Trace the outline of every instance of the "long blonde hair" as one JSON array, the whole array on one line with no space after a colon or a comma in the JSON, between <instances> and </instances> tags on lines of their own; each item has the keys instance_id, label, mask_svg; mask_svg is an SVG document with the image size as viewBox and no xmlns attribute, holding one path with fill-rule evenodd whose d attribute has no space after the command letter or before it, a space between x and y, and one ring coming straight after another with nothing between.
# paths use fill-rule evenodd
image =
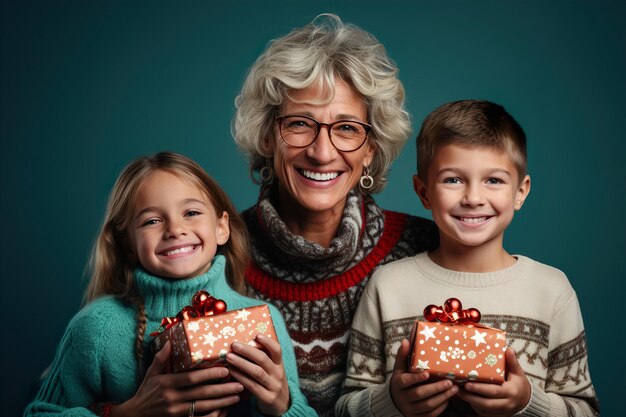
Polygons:
<instances>
[{"instance_id":1,"label":"long blonde hair","mask_svg":"<svg viewBox=\"0 0 626 417\"><path fill-rule=\"evenodd\" d=\"M133 272L140 265L130 240L128 230L133 212L138 188L147 176L158 170L166 171L190 180L208 196L217 217L221 217L224 211L228 213L230 233L228 241L217 249L226 257L226 274L230 287L239 292L243 291L245 269L249 261L249 243L245 224L227 195L215 181L194 161L182 155L169 152L162 152L151 156L139 158L128 165L119 175L109 196L105 217L93 249L89 264L91 278L84 296L85 303L104 295L118 295L136 307L137 331L135 342L135 353L138 363L138 380L143 376L144 337L147 323L147 318L144 304L133 285Z\"/></svg>"},{"instance_id":2,"label":"long blonde hair","mask_svg":"<svg viewBox=\"0 0 626 417\"><path fill-rule=\"evenodd\" d=\"M241 292L244 284L244 272L249 260L248 237L244 223L230 199L217 183L194 161L182 155L170 152L163 152L150 156L138 158L127 166L119 175L109 196L105 217L93 249L90 261L91 279L85 293L84 301L88 302L100 296L108 294L126 296L134 295L132 282L133 272L139 265L135 251L130 242L128 230L135 203L137 191L143 180L156 170L163 170L189 179L207 195L216 212L216 216L221 217L223 212L227 212L229 217L230 235L228 241L218 249L227 258L226 273L229 284L235 290Z\"/></svg>"}]
</instances>

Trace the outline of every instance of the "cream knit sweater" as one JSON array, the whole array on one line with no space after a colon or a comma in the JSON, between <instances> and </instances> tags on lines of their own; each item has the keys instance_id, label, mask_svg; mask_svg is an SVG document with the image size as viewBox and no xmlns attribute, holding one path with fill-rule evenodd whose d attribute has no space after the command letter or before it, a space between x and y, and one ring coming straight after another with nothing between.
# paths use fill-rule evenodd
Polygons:
<instances>
[{"instance_id":1,"label":"cream knit sweater","mask_svg":"<svg viewBox=\"0 0 626 417\"><path fill-rule=\"evenodd\" d=\"M384 266L375 272L364 292L354 317L349 348L347 373L341 396L336 405L336 416L401 416L389 393L389 381L398 348L403 338L408 338L413 323L416 318L423 320L422 311L429 304L442 305L446 299L453 297L460 299L464 308L476 307L482 314L481 324L503 329L507 332L507 344L515 349L518 359L533 387L531 401L519 416L593 416L599 413L597 397L589 374L584 326L576 295L563 272L523 256L516 256L517 260L511 267L491 273L468 273L449 270L436 265L425 252ZM452 402L443 415L474 415L467 404L459 400Z\"/></svg>"}]
</instances>

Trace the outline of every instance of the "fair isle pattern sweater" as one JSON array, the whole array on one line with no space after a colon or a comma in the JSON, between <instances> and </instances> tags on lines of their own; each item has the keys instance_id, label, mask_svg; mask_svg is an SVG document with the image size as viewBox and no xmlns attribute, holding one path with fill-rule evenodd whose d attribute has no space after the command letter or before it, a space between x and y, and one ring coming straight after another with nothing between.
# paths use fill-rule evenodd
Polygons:
<instances>
[{"instance_id":1,"label":"fair isle pattern sweater","mask_svg":"<svg viewBox=\"0 0 626 417\"><path fill-rule=\"evenodd\" d=\"M397 350L403 338L408 338L415 318L423 320L422 311L428 304L442 305L446 299L453 297L460 299L464 308L477 308L483 315L480 323L507 331L507 344L515 349L516 355L532 386L531 400L519 416L546 417L599 415L598 403L588 367L584 326L576 295L566 277L561 271L522 256L516 256L517 260L512 266L492 273L467 273L448 270L435 264L425 253L384 266L376 272L364 292L353 322L347 373L342 395L336 406L337 416L401 416L389 394L389 378L393 369ZM458 400L452 401L442 416L475 416L468 404Z\"/></svg>"},{"instance_id":2,"label":"fair isle pattern sweater","mask_svg":"<svg viewBox=\"0 0 626 417\"><path fill-rule=\"evenodd\" d=\"M134 395L141 381L137 381L137 363L134 351L137 324L135 308L117 297L104 296L88 304L71 320L58 348L53 364L34 401L26 408L24 416L60 415L75 416L94 416L87 408L94 403L105 402L122 403ZM148 334L159 328L162 318L176 315L182 307L189 304L193 295L199 290L203 289L226 302L228 309L232 310L262 304L262 302L242 296L229 288L224 275L225 257L218 255L209 271L201 276L185 280L170 280L152 276L141 270L137 270L134 277L137 289L145 304L148 321L144 345L147 358L151 361L149 344L152 339ZM316 416L315 411L309 407L300 389L295 359L290 339L281 316L274 306L269 307L283 354L283 361L288 381L292 404L285 416ZM248 408L251 414L260 415L252 400Z\"/></svg>"},{"instance_id":3,"label":"fair isle pattern sweater","mask_svg":"<svg viewBox=\"0 0 626 417\"><path fill-rule=\"evenodd\" d=\"M328 249L289 232L271 202L270 191L267 187L262 190L258 204L243 213L251 236L253 261L246 274L248 295L274 304L282 313L295 348L302 389L312 407L322 416L332 416L334 405L339 395L345 372L348 339L352 318L362 291L370 275L378 265L408 256L436 246L438 232L431 221L403 214L381 210L371 197L363 197L355 192L349 194L339 229Z\"/></svg>"}]
</instances>

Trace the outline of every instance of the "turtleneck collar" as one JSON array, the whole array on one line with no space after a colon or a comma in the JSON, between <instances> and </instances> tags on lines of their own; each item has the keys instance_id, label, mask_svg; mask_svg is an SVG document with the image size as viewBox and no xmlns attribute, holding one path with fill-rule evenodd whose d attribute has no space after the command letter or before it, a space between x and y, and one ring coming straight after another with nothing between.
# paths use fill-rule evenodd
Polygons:
<instances>
[{"instance_id":1,"label":"turtleneck collar","mask_svg":"<svg viewBox=\"0 0 626 417\"><path fill-rule=\"evenodd\" d=\"M364 227L363 204L363 198L357 191L351 190L347 197L341 221L336 235L328 249L316 243L308 241L301 236L291 233L279 215L273 203L273 187L266 186L261 189L258 205L259 218L274 244L279 248L282 253L301 258L313 260L320 262L329 261L340 264L353 259L358 248L358 243Z\"/></svg>"},{"instance_id":2,"label":"turtleneck collar","mask_svg":"<svg viewBox=\"0 0 626 417\"><path fill-rule=\"evenodd\" d=\"M149 321L160 321L162 317L176 315L183 306L191 304L191 299L198 290L205 290L219 299L221 294L226 294L234 292L228 285L224 274L225 264L225 258L221 255L216 255L209 270L205 273L196 277L187 279L170 279L153 276L144 270L139 268L134 273L135 286L144 302Z\"/></svg>"}]
</instances>

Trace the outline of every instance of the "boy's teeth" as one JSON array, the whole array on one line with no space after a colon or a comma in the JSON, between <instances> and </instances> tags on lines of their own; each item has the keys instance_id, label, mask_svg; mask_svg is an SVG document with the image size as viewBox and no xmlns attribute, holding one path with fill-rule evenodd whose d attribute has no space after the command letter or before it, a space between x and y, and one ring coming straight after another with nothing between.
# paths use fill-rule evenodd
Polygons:
<instances>
[{"instance_id":1,"label":"boy's teeth","mask_svg":"<svg viewBox=\"0 0 626 417\"><path fill-rule=\"evenodd\" d=\"M321 173L305 170L301 170L302 174L306 177L317 181L326 181L334 179L339 175L338 172Z\"/></svg>"},{"instance_id":2,"label":"boy's teeth","mask_svg":"<svg viewBox=\"0 0 626 417\"><path fill-rule=\"evenodd\" d=\"M477 223L486 221L487 217L469 218L461 217L461 220L464 222L473 223Z\"/></svg>"},{"instance_id":3,"label":"boy's teeth","mask_svg":"<svg viewBox=\"0 0 626 417\"><path fill-rule=\"evenodd\" d=\"M169 251L164 252L164 255L168 256L173 255L184 253L188 253L192 251L193 250L195 246L185 246L187 247L183 247L179 248Z\"/></svg>"}]
</instances>

